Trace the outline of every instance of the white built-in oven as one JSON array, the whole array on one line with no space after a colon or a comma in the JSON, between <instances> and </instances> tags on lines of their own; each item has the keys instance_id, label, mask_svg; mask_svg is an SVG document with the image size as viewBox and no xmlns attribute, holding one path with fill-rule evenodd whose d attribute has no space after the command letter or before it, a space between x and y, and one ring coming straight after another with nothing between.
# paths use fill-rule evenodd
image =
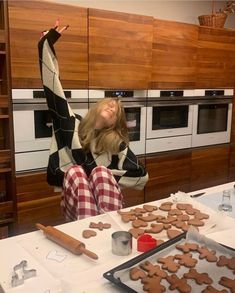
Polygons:
<instances>
[{"instance_id":1,"label":"white built-in oven","mask_svg":"<svg viewBox=\"0 0 235 293\"><path fill-rule=\"evenodd\" d=\"M15 143L15 156L16 172L42 169L46 168L48 163L50 144L51 144L52 126L51 118L46 103L43 90L16 89L12 90L13 104L14 137ZM75 113L83 117L88 111L88 90L66 90L65 94L69 101L71 107Z\"/></svg>"},{"instance_id":2,"label":"white built-in oven","mask_svg":"<svg viewBox=\"0 0 235 293\"><path fill-rule=\"evenodd\" d=\"M193 118L193 108L192 101L194 94L194 90L148 90L147 113L147 122L146 145L146 153L152 153L171 150L187 148L191 147L192 126Z\"/></svg>"},{"instance_id":3,"label":"white built-in oven","mask_svg":"<svg viewBox=\"0 0 235 293\"><path fill-rule=\"evenodd\" d=\"M232 107L233 91L232 89L220 90L212 90L208 89L206 90L195 90L195 97L197 101L197 105L194 105L193 120L192 147L194 147L217 144L228 143L230 142L231 129L232 115Z\"/></svg>"},{"instance_id":4,"label":"white built-in oven","mask_svg":"<svg viewBox=\"0 0 235 293\"><path fill-rule=\"evenodd\" d=\"M140 155L145 154L145 144L146 122L146 101L147 91L143 90L130 91L118 90L89 90L89 103L95 103L99 99L106 97L118 97L122 102L125 111L130 143L130 148L136 155Z\"/></svg>"}]
</instances>

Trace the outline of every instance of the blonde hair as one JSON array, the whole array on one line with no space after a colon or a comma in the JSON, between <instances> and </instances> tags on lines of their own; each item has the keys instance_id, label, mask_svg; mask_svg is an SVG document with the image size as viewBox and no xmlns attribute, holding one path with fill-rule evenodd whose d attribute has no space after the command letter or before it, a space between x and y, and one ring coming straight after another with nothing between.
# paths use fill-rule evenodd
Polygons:
<instances>
[{"instance_id":1,"label":"blonde hair","mask_svg":"<svg viewBox=\"0 0 235 293\"><path fill-rule=\"evenodd\" d=\"M80 124L78 129L78 133L83 149L88 153L91 149L91 142L95 140L95 153L111 152L113 154L117 154L119 150L120 143L124 141L127 146L129 144L128 131L125 116L125 112L120 100L115 98L105 98L98 101L95 105L91 107L86 115L82 120ZM117 103L117 119L115 124L109 127L100 129L95 129L96 118L100 111L103 106L113 101Z\"/></svg>"}]
</instances>

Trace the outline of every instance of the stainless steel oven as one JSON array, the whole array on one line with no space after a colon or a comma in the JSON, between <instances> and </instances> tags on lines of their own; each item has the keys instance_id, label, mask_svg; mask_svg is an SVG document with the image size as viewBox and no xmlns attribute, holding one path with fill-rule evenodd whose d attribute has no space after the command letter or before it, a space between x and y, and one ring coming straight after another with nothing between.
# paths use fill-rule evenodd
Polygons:
<instances>
[{"instance_id":1,"label":"stainless steel oven","mask_svg":"<svg viewBox=\"0 0 235 293\"><path fill-rule=\"evenodd\" d=\"M116 90L106 90L108 91L100 90L89 90L89 103L93 103L102 98L107 97L116 97L120 98L124 107L129 135L130 143L130 147L133 152L137 155L145 154L145 141L146 119L146 101L147 91L143 90L132 91Z\"/></svg>"},{"instance_id":2,"label":"stainless steel oven","mask_svg":"<svg viewBox=\"0 0 235 293\"><path fill-rule=\"evenodd\" d=\"M198 104L194 105L193 120L192 147L217 144L226 143L230 142L231 127L232 115L232 104L233 94L234 94L232 89L220 90L206 89L208 90L195 90L195 98Z\"/></svg>"},{"instance_id":3,"label":"stainless steel oven","mask_svg":"<svg viewBox=\"0 0 235 293\"><path fill-rule=\"evenodd\" d=\"M52 131L52 127L50 114L47 108L46 101L42 90L15 89L12 91L13 103L14 138L15 140L15 154L16 172L43 169L47 167ZM65 93L69 101L70 106L76 114L83 116L88 112L88 90L66 90Z\"/></svg>"},{"instance_id":4,"label":"stainless steel oven","mask_svg":"<svg viewBox=\"0 0 235 293\"><path fill-rule=\"evenodd\" d=\"M148 90L147 115L147 124L146 147L146 153L152 153L177 149L187 148L191 147L192 123L193 119L193 108L192 101L194 94L194 90Z\"/></svg>"}]
</instances>

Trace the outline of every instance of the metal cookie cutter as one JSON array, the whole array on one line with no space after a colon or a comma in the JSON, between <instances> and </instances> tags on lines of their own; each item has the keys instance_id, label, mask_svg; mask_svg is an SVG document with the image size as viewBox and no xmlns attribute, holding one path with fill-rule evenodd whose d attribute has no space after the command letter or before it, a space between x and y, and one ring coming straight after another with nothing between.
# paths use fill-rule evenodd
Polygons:
<instances>
[{"instance_id":1,"label":"metal cookie cutter","mask_svg":"<svg viewBox=\"0 0 235 293\"><path fill-rule=\"evenodd\" d=\"M13 271L14 271L12 277L11 283L12 287L15 287L23 284L25 280L36 276L36 270L34 269L27 270L25 269L27 266L27 262L25 259L18 264L14 266ZM20 270L21 270L21 272L20 274L16 272ZM21 275L21 279L20 277Z\"/></svg>"}]
</instances>

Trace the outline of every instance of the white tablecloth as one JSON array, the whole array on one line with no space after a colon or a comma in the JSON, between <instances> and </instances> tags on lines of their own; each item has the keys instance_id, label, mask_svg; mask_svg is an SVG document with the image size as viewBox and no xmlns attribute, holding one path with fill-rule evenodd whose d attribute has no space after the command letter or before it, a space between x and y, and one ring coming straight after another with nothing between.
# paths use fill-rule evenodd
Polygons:
<instances>
[{"instance_id":1,"label":"white tablecloth","mask_svg":"<svg viewBox=\"0 0 235 293\"><path fill-rule=\"evenodd\" d=\"M106 214L58 226L57 228L77 239L83 241L88 249L94 252L99 256L99 260L93 260L84 255L77 256L73 254L47 239L41 231L37 231L2 240L0 242L0 283L6 292L15 293L39 293L84 293L93 292L98 293L123 292L103 278L103 273L132 258L140 254L136 248L136 240L133 238L133 249L131 254L127 256L117 256L111 253L111 234L116 231L121 230L127 230L132 226L122 222L117 212L111 212ZM200 230L201 233L221 243L235 248L235 242L231 236L231 231L234 231L235 225L235 219L224 213L219 212L217 208L220 200L223 189L233 189L234 182L226 184L203 190L207 193L203 196L193 199L187 194L186 201L190 202L197 208L210 215L207 225ZM28 261L29 269L33 268L37 270L38 274L36 277L26 280L24 285L10 289L10 284L13 266L17 264L23 259ZM112 228L98 232L94 238L86 239L82 238L82 231L89 228L90 221L96 222L100 221L110 223ZM233 213L230 214L234 217L235 206L235 202L233 198ZM149 203L159 205L163 200ZM200 190L193 193L201 192Z\"/></svg>"}]
</instances>

